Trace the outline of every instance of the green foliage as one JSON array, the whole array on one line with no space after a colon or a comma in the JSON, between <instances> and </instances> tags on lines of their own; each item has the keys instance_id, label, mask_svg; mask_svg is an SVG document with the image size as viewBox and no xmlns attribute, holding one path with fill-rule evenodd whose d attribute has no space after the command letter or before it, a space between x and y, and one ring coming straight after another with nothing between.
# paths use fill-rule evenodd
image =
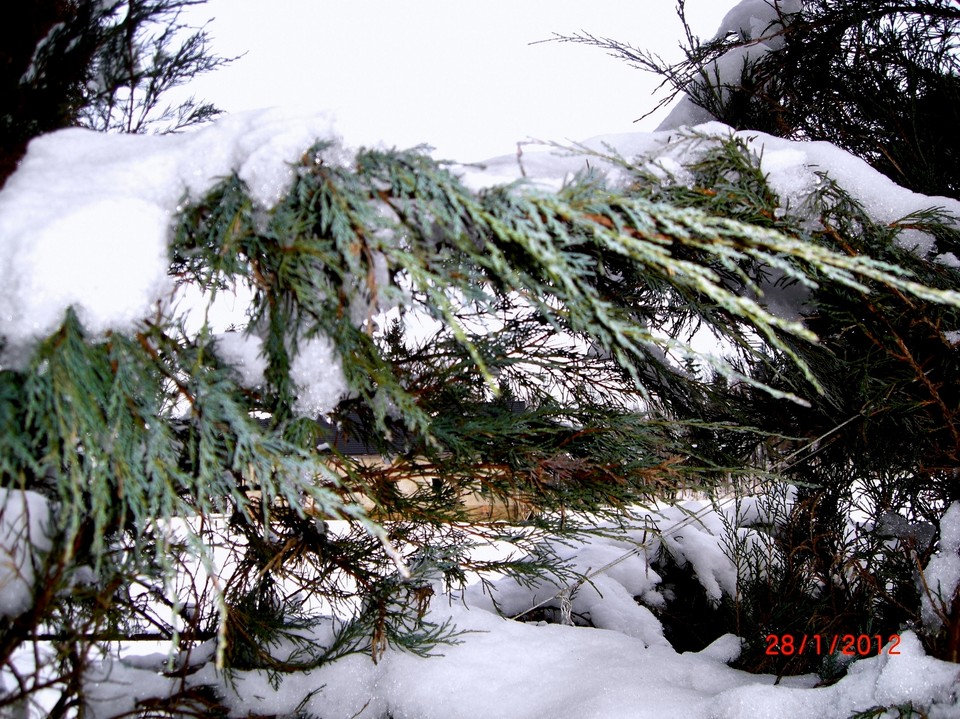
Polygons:
<instances>
[{"instance_id":1,"label":"green foliage","mask_svg":"<svg viewBox=\"0 0 960 719\"><path fill-rule=\"evenodd\" d=\"M768 31L782 34L783 45L747 71L748 81L743 84L741 110L729 114L736 125L760 129L757 120L775 121L779 135L829 141L861 157L902 185L926 194L959 196L960 180L956 170L957 146L953 129L960 118L960 92L956 42L960 10L951 0L925 0L907 3L885 2L864 4L844 0L818 0Z\"/></svg>"},{"instance_id":2,"label":"green foliage","mask_svg":"<svg viewBox=\"0 0 960 719\"><path fill-rule=\"evenodd\" d=\"M800 4L799 11L787 13L779 2L771 1L771 24L765 29L746 28L706 42L692 34L681 0L677 10L686 35L683 61L673 64L622 41L583 33L554 39L597 46L641 69L659 75L671 91L654 110L667 105L681 92L715 118L737 129L761 131L791 139L828 141L860 157L904 187L926 194L957 197L960 190L956 128L960 115L960 88L957 43L960 8L951 0L932 0L860 2L853 0L817 0ZM730 77L716 62L725 55L724 64L737 57L743 57L741 72Z\"/></svg>"},{"instance_id":3,"label":"green foliage","mask_svg":"<svg viewBox=\"0 0 960 719\"><path fill-rule=\"evenodd\" d=\"M350 165L327 163L323 144L304 153L290 191L270 211L256 205L238 177L229 177L178 216L169 269L179 288L199 289L208 302L235 287L251 291L244 332L261 338L267 366L263 382L250 388L221 357L209 313L194 330L169 304L128 335L88 336L74 313L36 349L28 367L0 371L0 421L14 430L0 441L3 484L41 492L56 503L55 549L46 557L33 610L0 625L0 661L11 667L17 651L39 641L38 626L55 621L54 647L68 647L53 684L71 701L82 701L81 671L99 647L130 633L173 642L183 663L204 642L213 640L220 668L293 672L360 650L378 658L388 645L426 655L438 643L457 641L455 627L431 624L424 610L434 587L463 582L467 571L495 570L527 582L543 572L563 576L569 571L539 548L543 538L582 536L599 517L623 519L625 509L686 487L707 487L730 472L752 472L758 455L770 465L844 416L833 360L851 330L812 314L803 320L824 334L817 346L809 326L767 310L771 272L804 286L814 302L831 302L862 321L867 307L886 319L921 311L952 327L960 302L951 277L891 246L897 228L877 228L835 187L821 200L822 228L783 216L743 145L722 141L695 171L710 184L700 193L653 182L636 165L609 157L637 178L627 189L586 174L552 195L522 185L470 192L454 174L418 152L361 151ZM366 463L330 447L323 418L301 408L291 367L308 340L327 337L343 371L347 391L328 418L394 461ZM709 327L739 354L734 362L697 357L684 340L697 322ZM922 424L940 416L904 376L905 422ZM494 540L512 543L518 553L501 561L477 562L470 550ZM467 501L474 496L508 509L509 526L475 514ZM783 474L822 489L820 463L793 463ZM332 609L344 618L322 642L317 616ZM947 234L950 222L931 213L908 221ZM436 330L418 339L407 331L418 317L433 320ZM846 453L838 464L853 474L841 491L859 491L855 464ZM48 680L38 675L5 699L10 704ZM880 354L892 372L904 372L903 361ZM863 418L897 416L886 405ZM90 581L74 581L88 567Z\"/></svg>"},{"instance_id":4,"label":"green foliage","mask_svg":"<svg viewBox=\"0 0 960 719\"><path fill-rule=\"evenodd\" d=\"M79 116L81 125L97 130L129 133L174 132L208 121L221 113L214 105L191 96L178 104L163 104L170 91L185 85L197 77L226 65L236 58L223 58L212 53L206 25L197 29L183 23L181 16L192 7L204 5L206 0L125 0L102 3L94 10L94 20L98 25L100 43L87 70L88 79Z\"/></svg>"},{"instance_id":5,"label":"green foliage","mask_svg":"<svg viewBox=\"0 0 960 719\"><path fill-rule=\"evenodd\" d=\"M170 250L170 272L179 290L196 289L210 302L223 293L250 291L251 300L241 332L261 339L267 367L263 382L251 388L218 352L217 327L206 316L199 329L165 305L128 335L90 336L72 310L22 367L0 369L0 484L41 493L53 503L53 550L42 557L30 610L0 620L0 664L12 669L24 652L49 652L53 659L0 698L0 711L47 687L61 692L52 716L67 716L83 704L83 673L119 639L165 641L174 647L167 674L186 677L211 644L220 669L266 669L274 679L360 651L377 659L391 646L423 655L460 638L454 626L431 623L426 609L434 590L465 582L468 572L495 572L529 583L544 575L572 578L542 540L582 536L601 519L625 520L629 509L688 488L712 489L740 476L789 482L799 487L798 501L753 542L731 527L731 554L741 571L737 596L717 607L673 604L662 617L669 629L688 624L690 649L721 627L748 638L742 666L765 671L834 670L794 660L772 666L763 656L765 635L893 634L916 617L920 590L908 578L936 546L883 522L892 515L915 529L931 526L958 493L958 353L948 334L960 328L959 273L908 247L913 232L933 236L940 252L960 252L956 220L933 208L882 226L827 176L802 206L783 207L744 142L691 137L702 148L683 185L648 170L642 159L603 157L630 178L625 186L588 172L550 195L523 184L474 192L421 152L360 151L349 165L330 163L323 143L304 152L291 190L270 210L257 205L238 176L229 177L179 213ZM772 27L785 49L745 68L740 87L710 84L709 61L748 41L729 37L705 46L689 35L688 63L668 69L626 45L578 36L656 70L723 120L792 136L831 139L915 189L956 194L950 131L933 158L915 138L936 137L931 102L954 98L953 8L932 0L909 7L821 1ZM205 31L189 32L176 18L193 0L62 4L36 22L29 49L38 82L5 79L15 106L2 130L8 161L33 134L78 122L104 130L178 129L213 115L206 103L161 109L161 92L225 62L207 54ZM309 341L326 337L344 374L345 393L326 418L304 410L291 369ZM162 704L142 704L142 712L227 713L211 690L185 686ZM331 446L328 421L392 461L368 463ZM698 328L711 331L730 356L701 358L688 344ZM495 540L517 548L504 559L477 561L473 550ZM663 557L661 568L670 583L690 581ZM869 519L854 532L845 523L852 509ZM942 636L926 636L929 648L955 651ZM56 10L70 15L55 33Z\"/></svg>"},{"instance_id":6,"label":"green foliage","mask_svg":"<svg viewBox=\"0 0 960 719\"><path fill-rule=\"evenodd\" d=\"M754 669L794 672L818 669L819 657L793 657L774 668L761 643L766 634L834 636L838 633L895 635L903 626L919 626L920 585L913 578L934 551L933 529L945 509L960 497L955 477L958 455L957 349L946 334L960 325L957 307L908 296L895 287L870 283L867 296L831 281L819 272L810 273L817 282L801 293L774 267L757 264L749 270L768 307L779 308L779 296L819 339L807 344L784 336L793 357L767 346L743 355L743 371L783 391L812 399L807 405L777 401L771 394L719 380L710 393L711 403L681 417L714 421L713 428L695 433L713 465L746 466L757 460L767 476L799 487L797 501L762 551L732 548L732 557L745 564L737 601L717 623L749 639L742 663ZM705 149L690 170L693 180L680 185L644 172L636 190L674 205L691 206L776 229L803 242L856 256L866 255L903 270L928 287L954 290L960 283L959 272L914 249L918 232L935 237L939 253L956 247L956 219L933 208L884 225L871 220L861 206L825 175L804 203L785 210L759 171L759 159L735 139ZM946 658L951 652L946 636L923 635L929 650ZM756 433L730 432L729 427L757 427ZM692 134L679 142L704 144L705 139ZM849 516L858 516L859 527L851 526Z\"/></svg>"}]
</instances>

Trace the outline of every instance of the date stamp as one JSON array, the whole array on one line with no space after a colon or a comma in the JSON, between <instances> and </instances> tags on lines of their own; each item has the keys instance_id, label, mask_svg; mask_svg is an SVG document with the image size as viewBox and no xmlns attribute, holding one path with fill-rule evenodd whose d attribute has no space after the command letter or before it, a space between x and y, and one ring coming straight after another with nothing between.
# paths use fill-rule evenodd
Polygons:
<instances>
[{"instance_id":1,"label":"date stamp","mask_svg":"<svg viewBox=\"0 0 960 719\"><path fill-rule=\"evenodd\" d=\"M765 639L767 645L765 654L769 656L801 656L805 654L821 655L838 653L849 656L866 656L883 654L896 655L901 654L897 648L900 643L900 636L895 634L887 636L885 640L884 635L852 634L823 635L817 634L797 636L785 633L786 634L768 634Z\"/></svg>"}]
</instances>

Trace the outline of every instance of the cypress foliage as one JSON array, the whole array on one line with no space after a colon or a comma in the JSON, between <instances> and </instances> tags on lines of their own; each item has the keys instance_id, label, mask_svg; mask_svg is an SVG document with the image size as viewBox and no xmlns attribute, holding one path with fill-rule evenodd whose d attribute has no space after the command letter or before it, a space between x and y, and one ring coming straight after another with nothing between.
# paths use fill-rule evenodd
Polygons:
<instances>
[{"instance_id":1,"label":"cypress foliage","mask_svg":"<svg viewBox=\"0 0 960 719\"><path fill-rule=\"evenodd\" d=\"M731 186L696 205L681 188L653 188L640 167L612 157L638 179L626 189L588 173L552 195L522 185L471 192L446 168L418 152L361 151L349 167L327 164L322 143L304 153L293 187L271 211L257 206L238 177L227 178L179 216L171 247L170 275L213 296L233 286L250 288L247 332L261 338L267 365L264 381L251 388L220 356L210 321L191 331L171 308L144 319L135 334L90 337L74 314L36 348L28 367L0 372L3 484L40 493L54 502L53 549L42 553L31 610L1 621L0 661L11 668L25 646L55 647L58 669L39 672L0 700L9 706L44 685L62 692L61 716L83 700L83 672L90 661L120 637L162 639L175 643L174 668L205 659L210 646L221 668L296 672L359 650L378 658L388 645L423 653L457 638L455 627L430 624L423 614L436 580L458 584L468 571L493 569L522 578L568 570L538 549L541 538L587 533L598 516L625 519L624 510L688 486L708 487L731 471L753 469L751 434L759 412L776 407L776 431L804 437L835 420L833 415L800 427L824 410L817 393L832 397L834 381L808 327L765 310L759 299L769 269L862 308L868 286L899 307L936 307L951 318L960 302L952 281L924 274L915 279L871 245L880 260L836 246L833 232L803 233L742 197L728 205ZM328 337L349 389L329 417L396 459L371 466L325 445L322 418L298 405L291 368L307 342ZM683 328L704 322L741 352L740 371L727 361L712 359L714 373L741 390L722 394L717 383L668 356L691 360ZM468 493L534 510L508 525L476 517L461 501ZM492 539L510 542L529 557L478 562L469 549ZM326 645L303 638L330 607L346 619ZM419 341L405 334L402 319L415 313L435 319L438 330ZM717 161L750 163L735 146L724 145ZM179 697L184 707L212 700L193 689ZM393 305L399 322L381 327L377 315ZM401 480L419 476L434 479L403 492ZM775 200L761 185L748 186L763 203ZM917 397L922 414L935 411Z\"/></svg>"},{"instance_id":2,"label":"cypress foliage","mask_svg":"<svg viewBox=\"0 0 960 719\"><path fill-rule=\"evenodd\" d=\"M303 671L356 651L378 659L389 645L425 655L458 637L456 627L427 622L425 610L437 581L455 586L470 572L493 570L525 580L570 570L542 550L542 539L588 534L599 518L628 521L631 509L691 486L707 490L733 476L773 478L800 486L800 501L771 537L772 565L746 558L740 593L723 620L742 636L896 632L916 615L921 589L904 579L935 547L920 537L957 495L956 350L944 333L960 327L957 271L903 248L897 239L917 229L935 236L942 252L957 249L956 220L933 210L879 226L827 176L805 206L785 212L743 143L716 141L681 186L649 173L641 161L604 157L633 179L626 186L587 172L550 195L523 184L474 192L422 152L361 151L349 166L328 164L322 142L303 154L293 186L270 211L257 205L238 176L228 177L179 214L170 247L170 273L181 288L198 288L208 301L237 287L252 297L241 333L261 340L267 372L254 387L222 356L212 322L195 327L167 306L126 334L90 335L72 310L22 367L0 369L0 475L4 489L33 491L51 503L50 549L37 548L30 607L0 617L0 663L13 671L31 651L44 660L0 699L11 710L42 689L60 692L52 716L67 716L84 705L84 673L119 640L169 641L176 648L164 672L178 678L212 657L225 670ZM80 121L102 130L144 131L155 121L177 128L211 116L206 105L158 111L162 80L211 69L201 31L183 46L183 75L123 75L123 44L149 21L193 3L127 3L127 24L98 24L84 62L110 80L102 93L77 100L91 85L68 78L67 112L44 130ZM325 418L301 405L292 369L311 342L329 341L347 390ZM216 696L185 684L159 712L226 713ZM366 464L328 445L328 420L393 460ZM729 359L701 357L688 346L696 328L707 328L730 349ZM470 550L491 540L511 543L518 553L501 560L476 561ZM784 285L805 297L799 312L787 316L771 300ZM844 519L854 505L868 513L872 529L851 538ZM324 644L309 632L330 609L343 619ZM469 496L509 511L509 525L475 514ZM948 628L925 639L939 654L950 651ZM421 338L408 330L418 316L437 327ZM158 42L173 42L181 28L174 22ZM743 664L764 670L755 650ZM113 14L119 5L95 3L89 6ZM953 187L939 175L934 188Z\"/></svg>"},{"instance_id":3,"label":"cypress foliage","mask_svg":"<svg viewBox=\"0 0 960 719\"><path fill-rule=\"evenodd\" d=\"M871 285L870 301L826 281L808 289L800 322L820 338L816 345L783 338L800 359L799 365L778 350L747 356L745 372L784 391L811 398L809 382L823 391L807 406L769 401L769 395L719 382L709 417L765 429L752 437L738 433L700 445L740 449L743 457L760 456L770 469L801 488L798 502L772 552L778 560L765 568L753 567L745 592L755 592L757 572L780 576L783 584L760 586L752 625L773 633L859 632L882 626L888 633L919 624L919 597L930 590L914 575L935 550L934 527L948 505L958 498L956 359L954 310ZM955 121L959 106L956 42L960 8L951 0L858 3L845 0L817 0L803 3L771 2L767 27L745 27L705 42L692 33L680 1L677 11L686 33L684 60L673 65L629 43L582 33L553 39L597 46L645 71L657 73L671 91L660 106L682 93L710 115L738 130L756 130L796 140L824 140L847 150L903 186L928 195L958 196ZM805 206L786 212L767 186L757 160L736 143L726 143L690 169L694 186L677 186L647 172L642 186L648 195L768 227L844 253L867 255L904 270L931 287L956 288L957 271L910 247L911 232L935 238L939 253L956 252L957 219L932 207L886 225L873 221L861 206L826 175ZM937 656L956 657L960 618L947 597L941 631L924 639ZM789 287L790 279L763 265L754 267L765 287ZM785 607L779 620L762 619L765 605ZM851 511L864 519L856 533L848 523ZM744 612L730 627L740 635ZM808 604L811 593L821 594L820 601ZM752 662L763 667L762 651ZM802 380L797 367L810 370Z\"/></svg>"},{"instance_id":4,"label":"cypress foliage","mask_svg":"<svg viewBox=\"0 0 960 719\"><path fill-rule=\"evenodd\" d=\"M782 337L802 363L796 363L782 350L766 348L743 358L745 371L783 391L811 399L807 405L777 401L771 394L719 381L711 391L711 404L695 416L738 427L758 427L764 432L704 434L699 446L710 448L712 462L731 450L743 464L755 460L777 480L799 487L793 507L782 508L766 557L745 557L740 599L727 608L727 629L743 636L881 633L894 634L906 626L921 627L920 598L928 589L915 576L935 550L935 527L960 490L956 477L960 401L955 388L958 356L952 333L960 321L956 307L911 297L890 286L871 283L868 296L830 282L817 272L819 282L800 295L771 265L753 268L773 308L776 296L786 294L805 326L817 334L817 344ZM788 210L767 185L758 160L740 140L716 143L691 170L692 182L679 185L647 173L637 189L675 205L692 206L766 226L816 245L854 256L867 255L900 268L930 287L955 290L960 280L957 269L916 250L910 240L919 232L936 239L940 252L954 249L958 238L957 219L933 207L889 223L878 223L825 174L805 203ZM923 635L931 652L947 658L954 652L949 627L960 620L954 612L939 631ZM819 669L829 676L836 668L818 665L820 657L791 657L775 669L789 673ZM747 667L768 671L772 661L758 642L741 660ZM680 142L703 142L702 137L690 136Z\"/></svg>"}]
</instances>

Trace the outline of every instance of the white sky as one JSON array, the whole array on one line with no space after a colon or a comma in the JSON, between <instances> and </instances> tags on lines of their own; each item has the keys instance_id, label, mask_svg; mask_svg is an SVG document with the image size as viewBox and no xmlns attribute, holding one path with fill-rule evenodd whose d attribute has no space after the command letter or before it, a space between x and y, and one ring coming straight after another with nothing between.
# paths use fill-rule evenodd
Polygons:
<instances>
[{"instance_id":1,"label":"white sky","mask_svg":"<svg viewBox=\"0 0 960 719\"><path fill-rule=\"evenodd\" d=\"M424 143L436 148L435 156L470 162L513 152L519 139L582 140L597 134L654 129L658 118L632 123L657 102L650 96L658 80L595 48L570 44L531 44L555 33L572 34L580 30L617 39L676 59L682 31L672 0L488 0L471 3L446 0L275 0L268 5L260 0L210 0L198 10L197 20L215 18L209 29L219 55L247 54L235 63L196 81L189 90L230 112L276 105L334 111L338 129L350 144L383 144L402 148ZM687 0L687 12L696 33L710 38L734 0Z\"/></svg>"}]
</instances>

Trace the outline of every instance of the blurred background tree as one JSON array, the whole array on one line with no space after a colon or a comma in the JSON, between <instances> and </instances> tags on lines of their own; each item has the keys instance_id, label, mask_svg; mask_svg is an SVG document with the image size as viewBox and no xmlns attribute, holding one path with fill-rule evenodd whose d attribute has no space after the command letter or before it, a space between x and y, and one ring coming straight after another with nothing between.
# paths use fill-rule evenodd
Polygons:
<instances>
[{"instance_id":1,"label":"blurred background tree","mask_svg":"<svg viewBox=\"0 0 960 719\"><path fill-rule=\"evenodd\" d=\"M203 4L203 0L41 0L21 5L15 21L12 15L0 30L0 186L14 170L30 139L43 133L72 126L129 133L177 131L215 117L219 112L212 104L192 98L166 105L168 92L189 82L193 78L230 62L212 52L207 28L190 28L179 20L187 7Z\"/></svg>"},{"instance_id":2,"label":"blurred background tree","mask_svg":"<svg viewBox=\"0 0 960 719\"><path fill-rule=\"evenodd\" d=\"M870 1L844 0L769 0L769 23L762 26L736 23L739 6L732 11L722 33L707 42L695 36L686 19L683 0L678 1L678 13L686 35L683 61L674 64L617 39L599 38L583 33L555 39L597 46L641 69L659 74L670 91L655 110L683 94L710 116L738 130L756 130L791 139L830 142L862 158L902 186L927 195L960 196L960 140L955 130L960 120L960 55L958 49L960 6L955 0Z\"/></svg>"}]
</instances>

